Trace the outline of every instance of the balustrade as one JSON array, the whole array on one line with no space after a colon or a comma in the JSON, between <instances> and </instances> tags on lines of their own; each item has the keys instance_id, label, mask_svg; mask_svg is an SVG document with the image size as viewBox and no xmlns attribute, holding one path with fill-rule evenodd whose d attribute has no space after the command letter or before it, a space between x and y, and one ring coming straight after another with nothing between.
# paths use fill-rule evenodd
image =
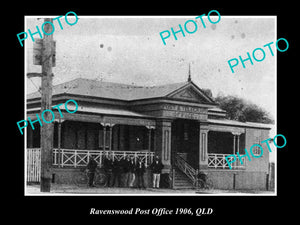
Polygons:
<instances>
[{"instance_id":1,"label":"balustrade","mask_svg":"<svg viewBox=\"0 0 300 225\"><path fill-rule=\"evenodd\" d=\"M92 155L101 168L102 164L102 158L106 155L110 154L113 161L118 160L125 159L127 156L134 157L135 162L138 162L139 159L143 161L147 167L153 162L154 152L149 152L149 150L131 151L118 151L112 150L108 151L98 150L88 150L66 149L61 149L53 148L53 159L52 161L54 166L69 167L81 167L86 166L89 160ZM32 152L40 152L40 148L31 149L33 148L27 149L27 150L30 156L33 155Z\"/></svg>"},{"instance_id":2,"label":"balustrade","mask_svg":"<svg viewBox=\"0 0 300 225\"><path fill-rule=\"evenodd\" d=\"M208 168L221 169L229 169L229 167L227 162L225 158L226 156L233 155L231 154L219 154L209 153L208 156ZM232 169L245 169L245 157L241 159L243 162L243 164L241 164L241 162L237 160L231 164ZM233 157L229 157L228 159L229 161L233 160Z\"/></svg>"}]
</instances>

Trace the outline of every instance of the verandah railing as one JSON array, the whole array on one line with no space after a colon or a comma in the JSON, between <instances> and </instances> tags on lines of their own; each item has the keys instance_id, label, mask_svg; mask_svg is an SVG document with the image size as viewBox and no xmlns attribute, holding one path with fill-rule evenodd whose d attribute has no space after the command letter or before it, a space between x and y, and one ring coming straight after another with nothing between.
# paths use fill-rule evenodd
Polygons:
<instances>
[{"instance_id":1,"label":"verandah railing","mask_svg":"<svg viewBox=\"0 0 300 225\"><path fill-rule=\"evenodd\" d=\"M55 148L53 151L53 155L52 162L53 166L56 166L72 168L85 167L89 161L89 160L92 155L100 167L102 167L102 164L104 155L110 154L113 161L118 160L125 159L128 155L134 158L135 162L142 160L145 164L147 168L153 161L154 156L154 152L149 152L148 150L134 151L108 151L86 150L64 149L59 149ZM27 182L40 182L41 164L41 153L40 148L27 148Z\"/></svg>"},{"instance_id":2,"label":"verandah railing","mask_svg":"<svg viewBox=\"0 0 300 225\"><path fill-rule=\"evenodd\" d=\"M118 160L125 159L128 155L134 158L135 162L141 160L148 167L153 161L154 156L154 152L149 152L148 150L134 151L108 151L86 150L64 149L59 149L55 148L53 151L53 157L52 162L53 166L57 166L71 168L76 168L85 167L89 161L89 160L92 155L100 167L102 167L102 164L104 155L110 154L113 161ZM40 182L41 164L41 155L40 148L27 148L27 182Z\"/></svg>"},{"instance_id":3,"label":"verandah railing","mask_svg":"<svg viewBox=\"0 0 300 225\"><path fill-rule=\"evenodd\" d=\"M175 166L180 170L192 181L193 185L196 185L197 177L198 174L198 170L194 169L180 154L176 154L175 161Z\"/></svg>"},{"instance_id":4,"label":"verandah railing","mask_svg":"<svg viewBox=\"0 0 300 225\"><path fill-rule=\"evenodd\" d=\"M226 160L225 157L233 154L219 154L209 153L208 156L208 168L221 169L230 169ZM245 169L245 164L246 162L245 157L241 158L241 159L243 163L242 165L237 155L234 156L236 156L236 160L231 164L232 169ZM233 156L226 158L230 161L234 160L234 158Z\"/></svg>"},{"instance_id":5,"label":"verandah railing","mask_svg":"<svg viewBox=\"0 0 300 225\"><path fill-rule=\"evenodd\" d=\"M74 168L86 166L89 160L92 155L93 157L100 167L102 167L103 159L105 155L110 155L113 161L118 160L124 159L128 156L133 157L135 162L141 160L147 167L153 162L154 152L149 152L149 150L133 151L119 151L111 150L113 151L86 150L64 149L53 149L53 165L56 166L60 165L62 167L74 167Z\"/></svg>"}]
</instances>

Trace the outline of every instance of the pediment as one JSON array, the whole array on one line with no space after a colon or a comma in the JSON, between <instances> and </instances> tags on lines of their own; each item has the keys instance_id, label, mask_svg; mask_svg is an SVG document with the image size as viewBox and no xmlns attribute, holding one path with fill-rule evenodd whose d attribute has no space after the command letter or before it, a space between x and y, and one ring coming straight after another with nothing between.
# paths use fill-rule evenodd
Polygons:
<instances>
[{"instance_id":1,"label":"pediment","mask_svg":"<svg viewBox=\"0 0 300 225\"><path fill-rule=\"evenodd\" d=\"M168 98L170 98L178 100L190 101L199 103L204 104L214 104L213 100L209 97L202 91L199 88L192 84L189 85L178 90L168 95Z\"/></svg>"},{"instance_id":2,"label":"pediment","mask_svg":"<svg viewBox=\"0 0 300 225\"><path fill-rule=\"evenodd\" d=\"M186 89L172 96L174 98L186 99L195 100L199 100L199 96L192 90L189 88L190 89Z\"/></svg>"}]
</instances>

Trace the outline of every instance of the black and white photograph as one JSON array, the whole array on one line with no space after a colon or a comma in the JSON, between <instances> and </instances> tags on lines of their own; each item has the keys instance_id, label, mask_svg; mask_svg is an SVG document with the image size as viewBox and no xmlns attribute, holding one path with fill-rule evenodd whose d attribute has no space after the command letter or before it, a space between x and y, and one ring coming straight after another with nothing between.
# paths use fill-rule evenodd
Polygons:
<instances>
[{"instance_id":1,"label":"black and white photograph","mask_svg":"<svg viewBox=\"0 0 300 225\"><path fill-rule=\"evenodd\" d=\"M212 8L211 11L200 11L198 16L85 16L69 10L65 15L42 16L24 16L24 33L17 34L18 44L24 47L25 85L24 117L17 122L17 132L25 138L24 153L24 195L29 196L49 195L54 196L246 196L277 196L277 150L286 146L287 140L284 133L277 134L277 56L290 50L288 40L277 36L277 16L227 16Z\"/></svg>"},{"instance_id":2,"label":"black and white photograph","mask_svg":"<svg viewBox=\"0 0 300 225\"><path fill-rule=\"evenodd\" d=\"M4 215L12 222L20 218L31 224L54 223L115 223L131 223L136 220L141 224L146 222L159 224L172 221L188 223L191 218L197 224L207 221L214 224L217 218L222 223L233 223L239 221L266 221L270 222L295 217L297 194L297 148L292 146L299 138L292 138L297 132L297 54L296 6L287 2L267 4L265 8L263 2L238 2L231 6L225 1L226 7L209 2L208 7L202 2L165 2L167 7L148 2L143 3L116 2L112 4L73 2L64 7L62 2L42 3L25 3L16 5L13 32L4 31L12 34L11 43L4 47L14 46L14 66L9 67L11 71L16 70L16 76L9 75L11 82L4 82L7 99L15 104L16 112L13 123L16 139L9 138L10 147L2 149L7 154L1 158L9 164L2 169L9 179L1 179L12 194L6 194ZM18 97L15 101L11 101L11 95ZM6 117L11 117L3 106ZM16 148L12 148L11 142L15 142ZM12 61L8 56L5 62Z\"/></svg>"}]
</instances>

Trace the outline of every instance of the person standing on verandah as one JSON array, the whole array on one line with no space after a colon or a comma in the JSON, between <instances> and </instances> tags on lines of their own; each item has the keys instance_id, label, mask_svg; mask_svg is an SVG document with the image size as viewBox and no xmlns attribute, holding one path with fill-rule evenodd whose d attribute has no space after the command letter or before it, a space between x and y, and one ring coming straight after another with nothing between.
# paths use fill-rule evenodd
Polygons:
<instances>
[{"instance_id":1,"label":"person standing on verandah","mask_svg":"<svg viewBox=\"0 0 300 225\"><path fill-rule=\"evenodd\" d=\"M87 165L87 168L86 168L88 175L88 183L89 187L95 187L94 182L94 180L96 169L98 165L94 158L91 156L90 155L90 159Z\"/></svg>"},{"instance_id":2,"label":"person standing on verandah","mask_svg":"<svg viewBox=\"0 0 300 225\"><path fill-rule=\"evenodd\" d=\"M153 188L159 188L160 180L160 175L163 168L164 167L159 157L160 156L156 156L155 159L150 166L151 172L152 170L153 178Z\"/></svg>"},{"instance_id":3,"label":"person standing on verandah","mask_svg":"<svg viewBox=\"0 0 300 225\"><path fill-rule=\"evenodd\" d=\"M106 178L106 180L104 186L105 187L110 187L112 182L112 176L113 166L113 162L110 154L106 155L105 156L105 152L104 155L103 166Z\"/></svg>"},{"instance_id":4,"label":"person standing on verandah","mask_svg":"<svg viewBox=\"0 0 300 225\"><path fill-rule=\"evenodd\" d=\"M122 161L117 159L113 161L113 167L112 172L113 174L112 185L110 186L115 187L113 186L120 187L121 187L121 174L123 169L122 166L123 168Z\"/></svg>"},{"instance_id":5,"label":"person standing on verandah","mask_svg":"<svg viewBox=\"0 0 300 225\"><path fill-rule=\"evenodd\" d=\"M123 182L123 186L125 187L129 187L130 181L130 157L131 156L127 155L126 160L123 160L123 175L124 173Z\"/></svg>"},{"instance_id":6,"label":"person standing on verandah","mask_svg":"<svg viewBox=\"0 0 300 225\"><path fill-rule=\"evenodd\" d=\"M137 178L137 187L140 189L145 189L144 178L145 169L145 165L139 157L138 162L136 165L136 169L135 170Z\"/></svg>"},{"instance_id":7,"label":"person standing on verandah","mask_svg":"<svg viewBox=\"0 0 300 225\"><path fill-rule=\"evenodd\" d=\"M134 157L132 157L130 158L129 169L129 175L130 173L129 178L130 178L129 181L129 187L132 188L133 188L135 180L136 164L134 160Z\"/></svg>"}]
</instances>

